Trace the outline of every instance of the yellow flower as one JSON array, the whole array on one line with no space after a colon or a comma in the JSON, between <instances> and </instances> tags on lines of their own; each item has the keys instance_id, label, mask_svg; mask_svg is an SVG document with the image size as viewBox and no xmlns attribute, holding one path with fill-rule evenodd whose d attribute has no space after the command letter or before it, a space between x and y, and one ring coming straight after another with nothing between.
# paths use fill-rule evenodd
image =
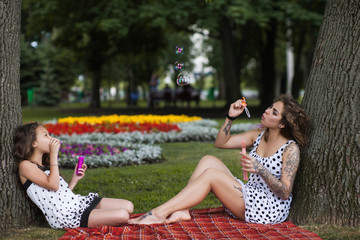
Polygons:
<instances>
[{"instance_id":1,"label":"yellow flower","mask_svg":"<svg viewBox=\"0 0 360 240\"><path fill-rule=\"evenodd\" d=\"M124 123L130 123L134 122L139 123L171 123L186 122L200 120L203 118L197 116L191 117L184 115L104 115L102 116L94 116L74 117L70 117L62 118L58 119L58 123L67 123L72 124L76 122L81 123L97 124L106 123L113 123L117 122Z\"/></svg>"}]
</instances>

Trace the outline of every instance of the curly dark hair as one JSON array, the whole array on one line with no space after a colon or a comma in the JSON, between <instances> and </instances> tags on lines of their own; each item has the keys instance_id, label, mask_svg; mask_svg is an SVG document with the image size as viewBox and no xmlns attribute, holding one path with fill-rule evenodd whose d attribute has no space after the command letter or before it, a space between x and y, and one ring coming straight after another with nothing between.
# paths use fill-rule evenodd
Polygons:
<instances>
[{"instance_id":1,"label":"curly dark hair","mask_svg":"<svg viewBox=\"0 0 360 240\"><path fill-rule=\"evenodd\" d=\"M18 167L20 163L20 162L25 160L29 160L32 155L34 151L34 149L32 145L35 140L36 142L36 130L39 126L43 125L36 122L33 123L29 123L22 125L18 126L15 130L14 134L14 138L13 155ZM43 157L42 162L44 166L49 166L49 154L44 154Z\"/></svg>"},{"instance_id":2,"label":"curly dark hair","mask_svg":"<svg viewBox=\"0 0 360 240\"><path fill-rule=\"evenodd\" d=\"M300 105L291 95L283 94L277 98L273 101L276 102L281 101L284 106L284 110L282 116L281 122L284 126L284 128L281 128L280 132L285 138L295 140L302 149L306 144L308 140L307 132L308 126L309 128L311 124L309 118ZM268 132L268 128L266 132Z\"/></svg>"}]
</instances>

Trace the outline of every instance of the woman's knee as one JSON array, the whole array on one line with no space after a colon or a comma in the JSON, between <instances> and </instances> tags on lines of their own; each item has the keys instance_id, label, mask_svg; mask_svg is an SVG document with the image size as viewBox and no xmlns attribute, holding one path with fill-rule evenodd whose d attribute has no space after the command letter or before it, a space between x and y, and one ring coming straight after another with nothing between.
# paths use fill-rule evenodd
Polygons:
<instances>
[{"instance_id":1,"label":"woman's knee","mask_svg":"<svg viewBox=\"0 0 360 240\"><path fill-rule=\"evenodd\" d=\"M202 176L211 181L211 180L215 180L222 176L223 176L224 173L215 168L210 168L212 167L205 169L202 174Z\"/></svg>"},{"instance_id":2,"label":"woman's knee","mask_svg":"<svg viewBox=\"0 0 360 240\"><path fill-rule=\"evenodd\" d=\"M216 157L212 155L206 155L202 157L199 163L199 164L201 163L202 164L206 164L210 166L208 167L211 167L215 165L216 164L222 163L222 161Z\"/></svg>"}]
</instances>

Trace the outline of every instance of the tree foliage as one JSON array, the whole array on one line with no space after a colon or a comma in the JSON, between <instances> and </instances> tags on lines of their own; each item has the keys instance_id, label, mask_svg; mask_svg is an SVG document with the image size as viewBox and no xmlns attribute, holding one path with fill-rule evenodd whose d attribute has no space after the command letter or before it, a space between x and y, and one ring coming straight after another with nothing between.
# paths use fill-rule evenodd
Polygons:
<instances>
[{"instance_id":1,"label":"tree foliage","mask_svg":"<svg viewBox=\"0 0 360 240\"><path fill-rule=\"evenodd\" d=\"M51 44L62 50L72 51L77 63L81 63L83 74L92 80L92 99L91 106L100 106L99 97L99 88L104 78L109 76L106 65L119 61L120 74L110 77L114 79L122 76L128 87L128 95L140 85L146 86L152 74L165 71L175 63L164 61L163 57L172 54L171 36L181 35L188 39L191 34L207 30L211 39L207 43L214 50L209 52L210 63L216 71L216 76L220 77L220 87L223 96L229 104L240 96L243 78L250 86L258 87L263 105L273 100L275 92L274 87L276 79L284 79L285 71L285 53L286 31L288 27L285 23L287 19L291 20L293 32L291 39L296 55L296 72L294 88L295 96L303 84L309 70L308 63L313 51L313 44L322 15L324 0L311 1L263 0L220 0L208 2L201 0L195 1L155 0L122 1L112 0L108 1L34 0L24 0L24 13L26 25L23 32L34 41L42 41L44 35L50 35Z\"/></svg>"}]
</instances>

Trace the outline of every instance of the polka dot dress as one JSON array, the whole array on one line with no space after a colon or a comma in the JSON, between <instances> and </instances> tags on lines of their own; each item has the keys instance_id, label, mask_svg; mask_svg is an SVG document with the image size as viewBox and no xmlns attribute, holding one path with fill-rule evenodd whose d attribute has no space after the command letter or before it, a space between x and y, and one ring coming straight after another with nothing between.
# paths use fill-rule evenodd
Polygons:
<instances>
[{"instance_id":1,"label":"polka dot dress","mask_svg":"<svg viewBox=\"0 0 360 240\"><path fill-rule=\"evenodd\" d=\"M252 223L273 224L279 223L285 221L289 213L291 201L292 201L292 194L287 200L283 200L272 192L263 179L258 174L251 174L247 183L243 187L244 198L246 207L245 212L245 220ZM257 155L256 151L264 132L262 132L255 141L254 148L250 151L249 155L253 157L269 170L278 180L281 176L282 160L282 156L286 146L296 141L291 140L285 143L273 156L267 157L262 157Z\"/></svg>"},{"instance_id":2,"label":"polka dot dress","mask_svg":"<svg viewBox=\"0 0 360 240\"><path fill-rule=\"evenodd\" d=\"M58 191L54 191L48 190L35 184L28 180L24 185L27 193L30 198L40 209L42 211L51 227L56 228L75 228L80 226L80 220L83 213L87 207L89 207L94 198L98 197L98 193L91 193L87 196L75 195L68 186L65 180L61 176L60 178L59 187ZM47 170L45 172L48 176L51 172Z\"/></svg>"}]
</instances>

